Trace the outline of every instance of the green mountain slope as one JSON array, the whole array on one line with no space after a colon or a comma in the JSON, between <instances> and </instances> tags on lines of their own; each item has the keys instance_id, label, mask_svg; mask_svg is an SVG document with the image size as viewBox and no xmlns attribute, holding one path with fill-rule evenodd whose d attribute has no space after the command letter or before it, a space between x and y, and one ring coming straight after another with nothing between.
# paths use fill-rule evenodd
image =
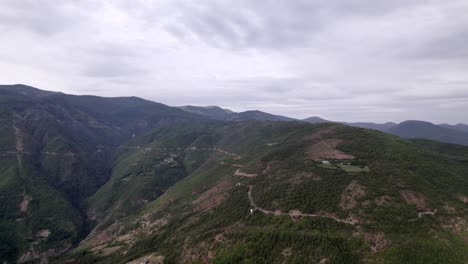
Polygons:
<instances>
[{"instance_id":1,"label":"green mountain slope","mask_svg":"<svg viewBox=\"0 0 468 264\"><path fill-rule=\"evenodd\" d=\"M337 122L328 120L315 116L299 120L293 118L271 114L255 110L237 113L215 106L206 107L194 106L184 106L179 108L191 113L207 117L215 120L234 121L261 120L278 121L300 121L313 124L334 122L354 127L370 129L376 130L399 136L405 138L412 139L417 138L434 140L447 143L456 144L468 145L468 125L462 124L453 125L443 124L437 125L424 121L410 120L399 123L387 122L387 123L357 122Z\"/></svg>"},{"instance_id":2,"label":"green mountain slope","mask_svg":"<svg viewBox=\"0 0 468 264\"><path fill-rule=\"evenodd\" d=\"M294 121L286 122L255 120L256 112L245 121L233 122L207 119L191 113L134 97L120 98L104 98L92 96L75 96L38 90L29 86L0 86L0 262L108 263L316 263L466 263L468 259L468 210L468 147L440 143L428 140L407 140L380 132L331 123L315 124Z\"/></svg>"},{"instance_id":3,"label":"green mountain slope","mask_svg":"<svg viewBox=\"0 0 468 264\"><path fill-rule=\"evenodd\" d=\"M7 232L3 237L8 237L0 247L0 260L17 260L26 261L50 256L72 247L86 232L87 226L83 201L94 193L109 179L112 170L113 154L117 147L146 131L165 123L170 123L176 120L197 120L196 116L174 108L136 98L104 98L89 96L75 96L43 91L23 85L0 86L0 156L2 160L0 183L0 198L4 205L0 217L4 227L0 230Z\"/></svg>"},{"instance_id":4,"label":"green mountain slope","mask_svg":"<svg viewBox=\"0 0 468 264\"><path fill-rule=\"evenodd\" d=\"M169 263L211 262L216 263L342 263L419 263L464 263L467 257L466 231L467 163L415 143L379 132L331 124L313 125L295 122L251 122L235 123L207 123L194 126L186 124L159 129L134 140L127 146L120 161L128 166L129 160L139 168L114 171L112 182L90 199L91 207L99 212L102 204L107 204L104 215L113 215L101 221L71 258L95 260L106 263L121 263L146 256L155 259L163 258ZM174 177L182 180L165 184L168 174L167 170L157 171L170 164L181 171ZM129 194L112 196L130 189ZM168 188L163 194L154 192ZM189 170L187 164L197 164Z\"/></svg>"}]
</instances>

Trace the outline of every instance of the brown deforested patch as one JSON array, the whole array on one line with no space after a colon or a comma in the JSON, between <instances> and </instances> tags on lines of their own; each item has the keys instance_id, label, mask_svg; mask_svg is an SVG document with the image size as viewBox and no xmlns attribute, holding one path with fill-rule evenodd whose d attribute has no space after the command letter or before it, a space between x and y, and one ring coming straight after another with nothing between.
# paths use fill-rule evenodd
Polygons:
<instances>
[{"instance_id":1,"label":"brown deforested patch","mask_svg":"<svg viewBox=\"0 0 468 264\"><path fill-rule=\"evenodd\" d=\"M302 184L304 181L311 180L315 182L316 182L321 180L321 177L311 172L300 172L289 178L289 182L293 185L296 186Z\"/></svg>"},{"instance_id":2,"label":"brown deforested patch","mask_svg":"<svg viewBox=\"0 0 468 264\"><path fill-rule=\"evenodd\" d=\"M208 190L201 195L195 200L191 203L195 205L196 210L205 211L215 207L222 203L226 198L226 190L231 186L231 182L227 180L226 180L219 183Z\"/></svg>"},{"instance_id":3,"label":"brown deforested patch","mask_svg":"<svg viewBox=\"0 0 468 264\"><path fill-rule=\"evenodd\" d=\"M37 232L36 237L38 237L44 239L48 238L51 233L49 229L43 229L45 230L41 230Z\"/></svg>"},{"instance_id":4,"label":"brown deforested patch","mask_svg":"<svg viewBox=\"0 0 468 264\"><path fill-rule=\"evenodd\" d=\"M325 257L322 257L319 262L319 264L324 264L329 263L329 259Z\"/></svg>"},{"instance_id":5,"label":"brown deforested patch","mask_svg":"<svg viewBox=\"0 0 468 264\"><path fill-rule=\"evenodd\" d=\"M424 195L418 192L407 190L402 190L399 192L401 197L405 200L406 203L414 205L420 210L426 209L426 200Z\"/></svg>"},{"instance_id":6,"label":"brown deforested patch","mask_svg":"<svg viewBox=\"0 0 468 264\"><path fill-rule=\"evenodd\" d=\"M457 196L458 199L464 203L468 203L468 197L460 194L460 195Z\"/></svg>"},{"instance_id":7,"label":"brown deforested patch","mask_svg":"<svg viewBox=\"0 0 468 264\"><path fill-rule=\"evenodd\" d=\"M348 159L354 159L354 156L351 155L337 149L337 146L344 143L344 140L333 137L336 131L336 127L328 127L319 130L306 139L312 143L306 151L306 155L310 158L314 160L331 159L343 160Z\"/></svg>"},{"instance_id":8,"label":"brown deforested patch","mask_svg":"<svg viewBox=\"0 0 468 264\"><path fill-rule=\"evenodd\" d=\"M214 237L214 241L220 243L226 241L226 237L225 239L224 234L220 233L222 234L218 234Z\"/></svg>"},{"instance_id":9,"label":"brown deforested patch","mask_svg":"<svg viewBox=\"0 0 468 264\"><path fill-rule=\"evenodd\" d=\"M447 213L455 213L456 211L456 209L455 208L450 206L447 204L446 204L443 206L443 210Z\"/></svg>"},{"instance_id":10,"label":"brown deforested patch","mask_svg":"<svg viewBox=\"0 0 468 264\"><path fill-rule=\"evenodd\" d=\"M15 126L14 125L15 142L16 151L20 153L24 151L24 144L23 135L20 129Z\"/></svg>"},{"instance_id":11,"label":"brown deforested patch","mask_svg":"<svg viewBox=\"0 0 468 264\"><path fill-rule=\"evenodd\" d=\"M107 227L103 230L99 230L98 228L93 229L89 235L79 244L82 246L99 250L100 249L104 248L105 245L113 242L124 243L130 246L133 245L141 234L151 234L159 230L168 223L168 219L164 217L156 219L152 219L149 214L145 214L140 218L136 220L130 230L123 224L118 222L114 223Z\"/></svg>"},{"instance_id":12,"label":"brown deforested patch","mask_svg":"<svg viewBox=\"0 0 468 264\"><path fill-rule=\"evenodd\" d=\"M129 262L126 263L128 264L142 264L140 263L149 264L163 264L164 262L164 257L154 253L131 261Z\"/></svg>"},{"instance_id":13,"label":"brown deforested patch","mask_svg":"<svg viewBox=\"0 0 468 264\"><path fill-rule=\"evenodd\" d=\"M307 156L312 159L315 160L330 159L341 160L354 159L354 156L343 152L337 149L338 145L344 141L340 139L325 139L311 145L306 151Z\"/></svg>"},{"instance_id":14,"label":"brown deforested patch","mask_svg":"<svg viewBox=\"0 0 468 264\"><path fill-rule=\"evenodd\" d=\"M467 220L461 217L454 217L450 218L446 217L442 218L442 217L438 219L443 223L442 227L456 233L467 232L468 232L468 225Z\"/></svg>"},{"instance_id":15,"label":"brown deforested patch","mask_svg":"<svg viewBox=\"0 0 468 264\"><path fill-rule=\"evenodd\" d=\"M285 257L290 257L293 253L293 252L291 248L284 248L281 253L283 253L281 254Z\"/></svg>"},{"instance_id":16,"label":"brown deforested patch","mask_svg":"<svg viewBox=\"0 0 468 264\"><path fill-rule=\"evenodd\" d=\"M33 247L30 247L26 252L19 256L17 263L48 263L48 259L58 256L66 252L72 248L72 244L67 242L61 244L58 248L50 248L46 250L37 250Z\"/></svg>"},{"instance_id":17,"label":"brown deforested patch","mask_svg":"<svg viewBox=\"0 0 468 264\"><path fill-rule=\"evenodd\" d=\"M31 197L25 194L23 194L23 199L21 203L19 204L20 212L23 213L27 213L30 202L32 199Z\"/></svg>"},{"instance_id":18,"label":"brown deforested patch","mask_svg":"<svg viewBox=\"0 0 468 264\"><path fill-rule=\"evenodd\" d=\"M314 141L316 141L322 139L324 136L331 135L335 134L336 130L334 127L328 127L319 130L312 134L308 139Z\"/></svg>"},{"instance_id":19,"label":"brown deforested patch","mask_svg":"<svg viewBox=\"0 0 468 264\"><path fill-rule=\"evenodd\" d=\"M113 254L114 253L118 252L122 247L123 246L115 246L111 247L106 247L101 249L97 252L96 253L101 256L108 256Z\"/></svg>"},{"instance_id":20,"label":"brown deforested patch","mask_svg":"<svg viewBox=\"0 0 468 264\"><path fill-rule=\"evenodd\" d=\"M356 200L361 198L365 196L366 192L365 193L365 188L359 184L356 180L354 180L346 187L341 196L340 207L344 210L349 210L353 208L357 205L357 201Z\"/></svg>"},{"instance_id":21,"label":"brown deforested patch","mask_svg":"<svg viewBox=\"0 0 468 264\"><path fill-rule=\"evenodd\" d=\"M118 232L121 226L119 223L114 223L105 229L99 232L95 231L97 230L96 228L79 244L84 245L85 245L93 248L103 244L111 241L117 237L118 236Z\"/></svg>"},{"instance_id":22,"label":"brown deforested patch","mask_svg":"<svg viewBox=\"0 0 468 264\"><path fill-rule=\"evenodd\" d=\"M264 167L266 168L262 170L262 174L266 174L271 170L272 166L271 162L270 164L269 162L266 167Z\"/></svg>"},{"instance_id":23,"label":"brown deforested patch","mask_svg":"<svg viewBox=\"0 0 468 264\"><path fill-rule=\"evenodd\" d=\"M168 222L167 218L162 217L162 218L153 219L150 214L144 214L140 220L139 222L138 220L139 227L145 230L145 232L150 232L153 230L157 230L162 227L166 225Z\"/></svg>"}]
</instances>

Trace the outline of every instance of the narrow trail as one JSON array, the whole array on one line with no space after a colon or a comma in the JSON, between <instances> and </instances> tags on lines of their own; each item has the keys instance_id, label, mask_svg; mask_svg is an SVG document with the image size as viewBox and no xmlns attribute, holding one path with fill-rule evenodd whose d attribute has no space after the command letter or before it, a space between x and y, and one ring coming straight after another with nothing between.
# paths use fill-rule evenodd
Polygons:
<instances>
[{"instance_id":1,"label":"narrow trail","mask_svg":"<svg viewBox=\"0 0 468 264\"><path fill-rule=\"evenodd\" d=\"M18 167L20 171L21 176L22 175L23 161L22 152L23 154L24 146L23 137L21 132L19 128L14 125L13 126L14 133L15 139L15 150L16 148L15 154L17 159Z\"/></svg>"},{"instance_id":2,"label":"narrow trail","mask_svg":"<svg viewBox=\"0 0 468 264\"><path fill-rule=\"evenodd\" d=\"M231 167L241 168L245 166L241 164L228 163L223 161L222 161L219 163L222 165L233 166Z\"/></svg>"},{"instance_id":3,"label":"narrow trail","mask_svg":"<svg viewBox=\"0 0 468 264\"><path fill-rule=\"evenodd\" d=\"M174 150L195 151L212 151L227 155L231 157L235 160L237 160L241 159L241 156L237 154L229 152L223 149L216 147L209 148L189 147L184 148L182 147L176 147L172 148L166 147L151 147L137 146L133 147L127 146L120 146L117 148L122 149L133 149L147 151L158 150L167 151Z\"/></svg>"},{"instance_id":4,"label":"narrow trail","mask_svg":"<svg viewBox=\"0 0 468 264\"><path fill-rule=\"evenodd\" d=\"M15 150L5 151L1 151L0 155L4 156L9 155L31 155L37 153L48 155L57 156L74 156L79 154L70 151L66 152L54 152L46 151L34 152L24 151L23 147L22 138L19 129L15 128L15 134L16 146ZM195 151L214 151L231 157L235 160L241 159L241 156L237 155L238 154L228 152L222 149L214 147L215 148L199 148L195 147L183 148L179 147L173 148L164 148L144 147L140 146L132 147L120 146L116 148L123 149L127 149L147 151L157 150L166 151L176 150ZM230 165L235 166L242 167L242 165L236 164L232 164L224 163L224 165ZM83 153L93 153L91 152L80 152Z\"/></svg>"},{"instance_id":5,"label":"narrow trail","mask_svg":"<svg viewBox=\"0 0 468 264\"><path fill-rule=\"evenodd\" d=\"M245 177L249 178L256 177L259 175L255 173L247 173L243 172L239 169L237 169L234 173L235 176Z\"/></svg>"},{"instance_id":6,"label":"narrow trail","mask_svg":"<svg viewBox=\"0 0 468 264\"><path fill-rule=\"evenodd\" d=\"M36 153L55 156L72 156L77 155L77 153L69 152L64 153L54 152L50 152L46 151L36 152L20 151L15 151L11 150L13 151L6 151L0 152L0 155L4 156L9 155L32 155ZM86 153L85 151L84 153Z\"/></svg>"},{"instance_id":7,"label":"narrow trail","mask_svg":"<svg viewBox=\"0 0 468 264\"><path fill-rule=\"evenodd\" d=\"M251 206L254 211L257 210L265 214L273 215L278 216L302 217L315 217L326 218L331 219L337 222L351 225L355 225L357 223L354 221L350 221L337 218L336 217L319 214L308 214L292 211L288 213L286 213L278 211L272 211L264 209L258 206L255 202L252 196L252 192L253 186L249 184L248 196Z\"/></svg>"}]
</instances>

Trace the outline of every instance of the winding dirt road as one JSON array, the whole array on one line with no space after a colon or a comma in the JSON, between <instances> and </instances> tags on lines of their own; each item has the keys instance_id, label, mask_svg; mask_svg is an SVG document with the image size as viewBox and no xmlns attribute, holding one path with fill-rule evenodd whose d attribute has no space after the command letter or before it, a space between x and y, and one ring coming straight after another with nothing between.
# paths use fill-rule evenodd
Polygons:
<instances>
[{"instance_id":1,"label":"winding dirt road","mask_svg":"<svg viewBox=\"0 0 468 264\"><path fill-rule=\"evenodd\" d=\"M264 209L258 206L255 202L252 196L252 192L253 186L251 185L250 184L248 192L248 196L251 206L254 211L257 210L265 214L273 215L278 216L302 217L318 217L331 219L337 222L351 225L355 225L357 221L350 221L341 219L331 216L324 215L318 214L309 214L301 213L297 211L292 211L288 213L286 213L278 211L272 211Z\"/></svg>"}]
</instances>

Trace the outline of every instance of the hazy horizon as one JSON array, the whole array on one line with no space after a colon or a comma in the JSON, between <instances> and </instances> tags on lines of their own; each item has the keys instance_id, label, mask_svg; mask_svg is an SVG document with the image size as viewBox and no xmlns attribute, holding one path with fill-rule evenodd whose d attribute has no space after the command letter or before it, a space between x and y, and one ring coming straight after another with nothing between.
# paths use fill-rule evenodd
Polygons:
<instances>
[{"instance_id":1,"label":"hazy horizon","mask_svg":"<svg viewBox=\"0 0 468 264\"><path fill-rule=\"evenodd\" d=\"M298 120L302 120L308 118L314 117L318 117L332 122L359 123L373 123L377 124L392 123L400 123L406 121L421 121L430 122L437 125L444 124L454 125L461 124L467 124L462 122L439 122L439 123L426 120L406 119L399 121L392 121L392 120L381 122L375 122L366 120L362 121L348 120L334 120L326 118L322 116L315 115L315 116L311 115L304 117L297 117L286 115L280 114L282 113L267 112L260 109L247 109L235 110L235 108L231 108L225 107L221 105L196 105L192 104L180 105L172 105L141 97L138 98L150 101L164 104L171 107L177 107L177 108L186 106L201 107L207 107L205 108L214 107L218 107L227 110L235 112L256 111L261 111L270 114L283 116L293 118ZM38 87L34 87L26 84L14 83L16 84L0 84L1 85L22 85L31 87L47 91L54 92L61 92L61 91L42 89ZM84 93L86 94L65 93L70 95L85 96L99 96L99 95ZM125 95L127 96L114 96L116 97L139 97L134 95ZM112 98L113 96L101 96L106 97Z\"/></svg>"},{"instance_id":2,"label":"hazy horizon","mask_svg":"<svg viewBox=\"0 0 468 264\"><path fill-rule=\"evenodd\" d=\"M3 32L0 47L0 83L21 83L42 89L75 94L89 94L101 96L136 96L173 106L188 105L215 105L235 111L257 110L301 119L316 115L325 119L350 122L400 122L406 120L422 120L434 123L468 123L468 46L466 42L468 38L468 2L463 0L448 1L403 1L379 2L367 0L339 1L211 1L207 0L185 1L172 0L154 1L29 1L6 0L0 3L0 28Z\"/></svg>"}]
</instances>

